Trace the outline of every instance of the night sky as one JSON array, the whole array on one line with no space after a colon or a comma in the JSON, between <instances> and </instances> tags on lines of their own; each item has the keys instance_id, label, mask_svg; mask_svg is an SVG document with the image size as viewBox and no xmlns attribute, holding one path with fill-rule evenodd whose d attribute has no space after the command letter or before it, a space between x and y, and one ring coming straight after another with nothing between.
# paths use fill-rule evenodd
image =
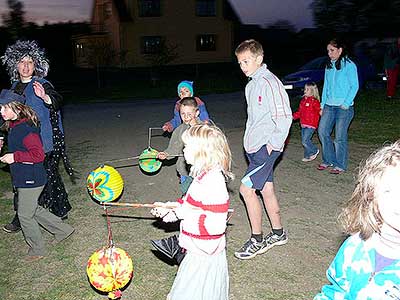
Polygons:
<instances>
[{"instance_id":1,"label":"night sky","mask_svg":"<svg viewBox=\"0 0 400 300\"><path fill-rule=\"evenodd\" d=\"M312 27L312 19L311 12L308 7L312 0L229 0L244 24L259 24L261 25L273 23L279 19L285 19L290 21L298 29L305 27ZM46 21L49 23L72 21L88 21L90 17L93 0L23 0L25 7L26 17L28 21L33 21L41 24ZM6 0L0 0L0 15L7 11Z\"/></svg>"}]
</instances>

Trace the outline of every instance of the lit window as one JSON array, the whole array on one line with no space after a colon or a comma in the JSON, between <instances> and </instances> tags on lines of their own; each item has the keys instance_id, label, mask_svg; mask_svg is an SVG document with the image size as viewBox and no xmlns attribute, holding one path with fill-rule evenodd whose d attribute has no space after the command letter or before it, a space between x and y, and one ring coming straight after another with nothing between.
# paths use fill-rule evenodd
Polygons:
<instances>
[{"instance_id":1,"label":"lit window","mask_svg":"<svg viewBox=\"0 0 400 300\"><path fill-rule=\"evenodd\" d=\"M142 17L160 17L161 15L161 9L160 0L140 0L138 1L139 7L139 16Z\"/></svg>"},{"instance_id":2,"label":"lit window","mask_svg":"<svg viewBox=\"0 0 400 300\"><path fill-rule=\"evenodd\" d=\"M216 16L216 1L214 0L196 0L196 16L204 17L215 16Z\"/></svg>"},{"instance_id":3,"label":"lit window","mask_svg":"<svg viewBox=\"0 0 400 300\"><path fill-rule=\"evenodd\" d=\"M216 49L216 35L212 34L206 34L204 35L198 35L196 39L196 47L197 51L215 51Z\"/></svg>"},{"instance_id":4,"label":"lit window","mask_svg":"<svg viewBox=\"0 0 400 300\"><path fill-rule=\"evenodd\" d=\"M141 38L141 53L146 54L152 54L157 53L161 50L160 49L162 38L159 36L146 36Z\"/></svg>"}]
</instances>

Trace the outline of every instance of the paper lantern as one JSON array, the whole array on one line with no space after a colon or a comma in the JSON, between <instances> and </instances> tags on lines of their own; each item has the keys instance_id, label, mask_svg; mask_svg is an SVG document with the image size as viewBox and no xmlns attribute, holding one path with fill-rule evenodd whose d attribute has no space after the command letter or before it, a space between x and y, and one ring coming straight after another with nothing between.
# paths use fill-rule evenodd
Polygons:
<instances>
[{"instance_id":1,"label":"paper lantern","mask_svg":"<svg viewBox=\"0 0 400 300\"><path fill-rule=\"evenodd\" d=\"M100 202L108 202L112 201L116 199L121 195L123 188L123 180L120 174L111 166L106 165L100 167L96 169L90 173L87 179L87 188L90 195L96 200Z\"/></svg>"},{"instance_id":2,"label":"paper lantern","mask_svg":"<svg viewBox=\"0 0 400 300\"><path fill-rule=\"evenodd\" d=\"M110 299L116 299L120 298L122 294L120 290L122 288L130 281L133 275L133 264L131 259L127 253L123 249L112 246L110 247L101 249L93 253L90 257L88 261L86 270L89 281L96 289L102 292L107 292Z\"/></svg>"},{"instance_id":3,"label":"paper lantern","mask_svg":"<svg viewBox=\"0 0 400 300\"><path fill-rule=\"evenodd\" d=\"M159 170L162 164L162 162L156 158L158 153L160 153L158 151L152 148L148 148L143 151L139 157L139 165L141 169L145 172L149 173L153 173Z\"/></svg>"}]
</instances>

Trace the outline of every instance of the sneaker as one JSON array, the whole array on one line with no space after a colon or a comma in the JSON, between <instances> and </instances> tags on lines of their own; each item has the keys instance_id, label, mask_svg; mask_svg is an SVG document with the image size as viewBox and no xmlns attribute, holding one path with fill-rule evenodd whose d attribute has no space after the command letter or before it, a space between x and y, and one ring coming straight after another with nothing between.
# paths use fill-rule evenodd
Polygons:
<instances>
[{"instance_id":1,"label":"sneaker","mask_svg":"<svg viewBox=\"0 0 400 300\"><path fill-rule=\"evenodd\" d=\"M337 175L341 174L345 172L343 169L336 167L332 169L328 172L331 174L333 174Z\"/></svg>"},{"instance_id":2,"label":"sneaker","mask_svg":"<svg viewBox=\"0 0 400 300\"><path fill-rule=\"evenodd\" d=\"M315 160L319 153L320 152L318 148L317 151L317 152L309 157L310 158L303 158L302 161L305 162L309 162Z\"/></svg>"},{"instance_id":3,"label":"sneaker","mask_svg":"<svg viewBox=\"0 0 400 300\"><path fill-rule=\"evenodd\" d=\"M321 171L331 167L333 167L333 165L329 164L322 163L318 165L317 168L317 169Z\"/></svg>"},{"instance_id":4,"label":"sneaker","mask_svg":"<svg viewBox=\"0 0 400 300\"><path fill-rule=\"evenodd\" d=\"M261 242L257 242L256 238L250 238L238 251L234 253L235 257L241 259L250 259L256 256L262 250L264 245L263 241Z\"/></svg>"},{"instance_id":5,"label":"sneaker","mask_svg":"<svg viewBox=\"0 0 400 300\"><path fill-rule=\"evenodd\" d=\"M282 235L280 235L280 236L271 232L264 237L263 244L264 245L262 249L257 253L260 254L264 253L270 249L275 246L278 246L286 244L288 241L288 237L286 231L283 231Z\"/></svg>"},{"instance_id":6,"label":"sneaker","mask_svg":"<svg viewBox=\"0 0 400 300\"><path fill-rule=\"evenodd\" d=\"M20 231L21 229L21 227L14 225L16 224L10 223L8 224L6 224L3 228L4 231L8 233L16 233Z\"/></svg>"}]
</instances>

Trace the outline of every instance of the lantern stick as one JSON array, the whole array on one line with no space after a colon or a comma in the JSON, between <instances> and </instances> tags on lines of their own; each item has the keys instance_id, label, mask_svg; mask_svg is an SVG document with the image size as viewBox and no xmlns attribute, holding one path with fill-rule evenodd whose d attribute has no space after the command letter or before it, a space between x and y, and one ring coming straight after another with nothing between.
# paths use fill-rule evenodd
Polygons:
<instances>
[{"instance_id":1,"label":"lantern stick","mask_svg":"<svg viewBox=\"0 0 400 300\"><path fill-rule=\"evenodd\" d=\"M110 160L102 162L101 165L103 165L107 163L112 163L124 161L129 160L139 159L140 160L152 159L156 159L156 156L146 156L140 157L140 155L138 156L130 157L126 158ZM181 154L170 154L172 155L167 155L167 157L182 157L185 155Z\"/></svg>"},{"instance_id":2,"label":"lantern stick","mask_svg":"<svg viewBox=\"0 0 400 300\"><path fill-rule=\"evenodd\" d=\"M154 128L149 128L148 139L148 149L151 149L151 135L152 137L151 131L154 130L163 130L162 127L152 127Z\"/></svg>"},{"instance_id":3,"label":"lantern stick","mask_svg":"<svg viewBox=\"0 0 400 300\"><path fill-rule=\"evenodd\" d=\"M144 208L142 207L151 208L161 207L164 208L173 209L179 207L176 205L170 205L166 206L163 204L156 204L136 203L130 203L122 202L114 203L108 202L106 203L101 203L105 206L125 207L138 208ZM230 208L228 209L228 213L233 213L234 211L234 209ZM192 207L191 208L196 210L200 210L200 208Z\"/></svg>"}]
</instances>

